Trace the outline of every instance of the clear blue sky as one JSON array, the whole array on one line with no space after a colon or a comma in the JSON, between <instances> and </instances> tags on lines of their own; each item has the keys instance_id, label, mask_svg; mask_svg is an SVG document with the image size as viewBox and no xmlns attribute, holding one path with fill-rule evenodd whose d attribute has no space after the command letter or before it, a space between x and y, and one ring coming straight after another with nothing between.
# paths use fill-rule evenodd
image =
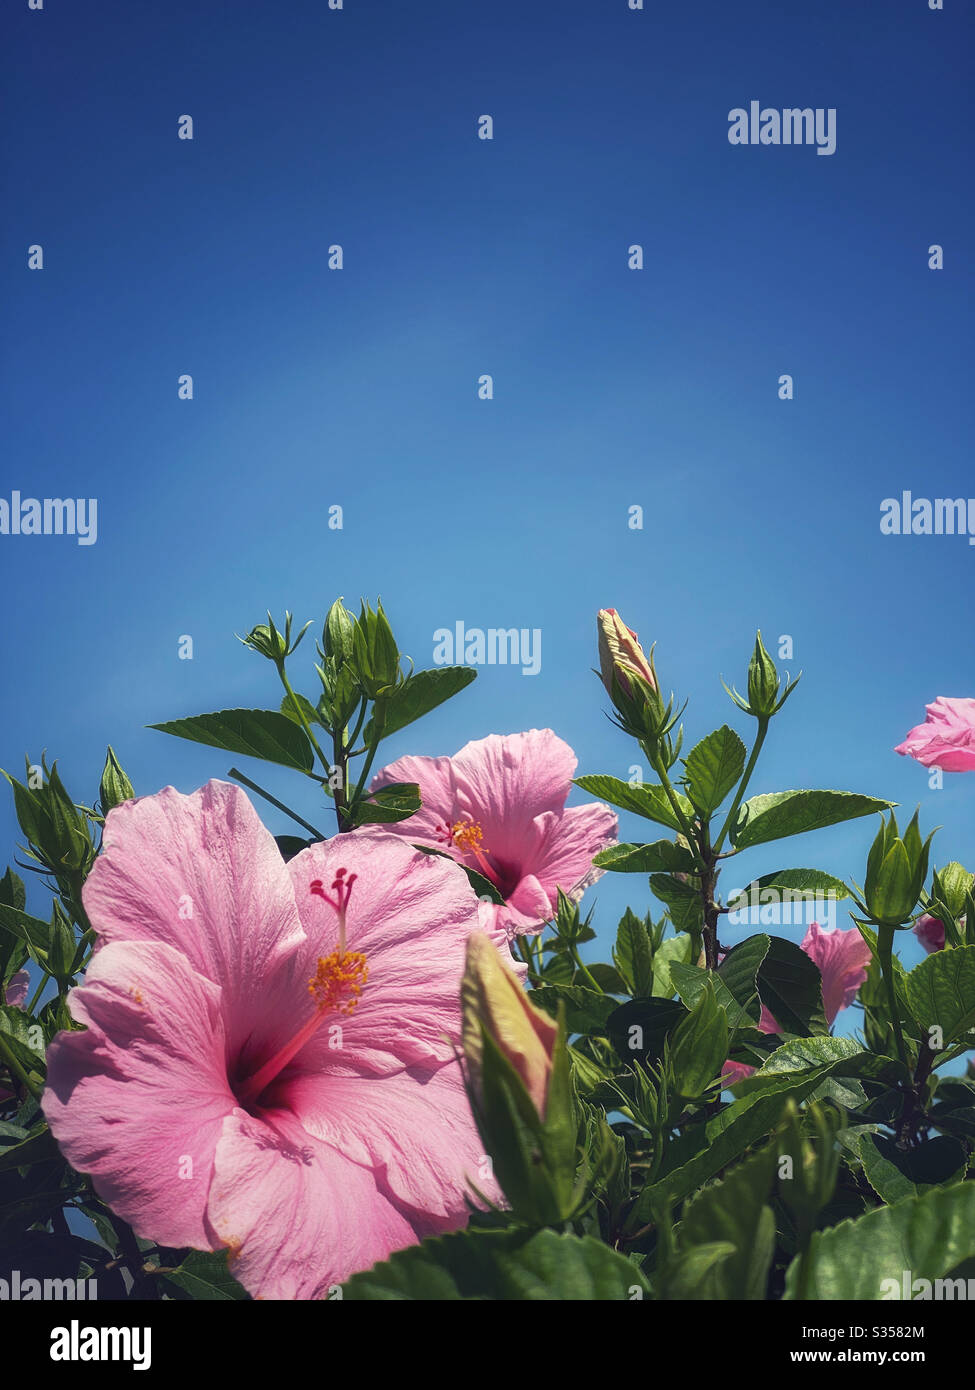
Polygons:
<instances>
[{"instance_id":1,"label":"clear blue sky","mask_svg":"<svg viewBox=\"0 0 975 1390\"><path fill-rule=\"evenodd\" d=\"M613 605L656 651L662 680L687 697L690 741L726 719L749 731L722 691L718 674L741 684L754 630L792 636L804 682L777 723L754 790L826 785L890 797L941 825L935 859L975 862L975 779L955 775L933 793L922 769L891 751L936 695L975 695L970 632L975 553L962 538L880 536L880 501L905 489L931 497L975 494L971 472L972 18L960 0L874 2L658 4L631 13L624 0L350 1L337 13L320 0L101 0L87 5L7 0L0 69L6 100L2 139L3 495L98 497L98 540L0 536L5 645L0 763L16 771L46 748L78 798L92 799L109 740L141 793L225 775L232 758L146 730L146 723L213 709L278 702L270 667L234 640L270 608L320 620L333 596L382 595L405 652L429 666L434 629L455 624L542 629L542 673L489 666L456 702L390 742L389 754L454 752L468 738L550 724L578 750L581 771L628 775L631 747L602 714L607 702L594 676L596 609ZM730 146L727 113L755 98L768 107L836 107L838 149ZM751 855L749 872L799 864L860 875L874 826L863 822ZM248 764L245 769L314 818L325 816L298 775ZM627 900L645 903L643 879L616 877L595 890L605 934ZM0 833L12 847L16 823L2 797ZM194 375L195 400L177 400L179 374ZM493 374L495 400L476 399L479 374ZM927 269L929 244L944 245L945 270ZM32 243L44 245L44 271L25 268ZM645 270L626 268L631 243L644 245ZM778 400L779 374L794 376L796 399ZM342 244L346 268L328 271L327 247ZM475 138L481 114L494 116L494 141ZM344 506L344 531L327 529L329 505ZM631 820L623 838L655 838L652 827ZM627 529L629 505L645 507L645 529ZM180 115L194 117L194 141L176 139ZM177 660L180 635L193 635L195 659Z\"/></svg>"}]
</instances>

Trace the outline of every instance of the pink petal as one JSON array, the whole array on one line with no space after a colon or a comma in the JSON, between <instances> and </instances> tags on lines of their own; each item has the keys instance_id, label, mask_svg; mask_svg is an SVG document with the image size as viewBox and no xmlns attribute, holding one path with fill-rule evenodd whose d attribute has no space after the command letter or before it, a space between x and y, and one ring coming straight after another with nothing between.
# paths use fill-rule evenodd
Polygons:
<instances>
[{"instance_id":1,"label":"pink petal","mask_svg":"<svg viewBox=\"0 0 975 1390\"><path fill-rule=\"evenodd\" d=\"M292 1032L295 1002L304 996L307 949L287 870L274 841L240 787L213 780L188 797L169 787L155 795L130 801L111 811L106 820L104 847L85 885L83 900L93 925L104 941L164 942L183 952L196 971L222 988L229 1049L235 1054L252 1035L258 1019L268 1046Z\"/></svg>"},{"instance_id":2,"label":"pink petal","mask_svg":"<svg viewBox=\"0 0 975 1390\"><path fill-rule=\"evenodd\" d=\"M406 1071L384 1077L304 1075L290 1085L287 1100L308 1133L340 1150L355 1162L378 1171L387 1197L425 1234L445 1232L467 1224L469 1212L464 1199L469 1190L468 1178L492 1201L502 1199L475 1125L458 1063L453 1061L434 1073L419 1077Z\"/></svg>"},{"instance_id":3,"label":"pink petal","mask_svg":"<svg viewBox=\"0 0 975 1390\"><path fill-rule=\"evenodd\" d=\"M824 930L815 921L809 926L801 946L819 968L822 976L825 1013L830 1026L834 1023L839 1012L852 1003L860 987L864 983L871 956L870 948L857 929L842 929Z\"/></svg>"},{"instance_id":4,"label":"pink petal","mask_svg":"<svg viewBox=\"0 0 975 1390\"><path fill-rule=\"evenodd\" d=\"M309 883L318 878L328 887L340 866L357 875L348 907L347 947L365 954L370 974L353 1014L340 1018L342 1048L330 1046L329 1030L323 1027L298 1058L303 1070L354 1068L383 1073L414 1065L436 1067L453 1058L452 1046L446 1039L459 1033L459 990L464 968L466 938L478 927L478 902L463 871L449 859L426 855L379 828L343 835L300 852L288 865L304 930L324 956L338 941L337 916L331 907L310 892Z\"/></svg>"},{"instance_id":5,"label":"pink petal","mask_svg":"<svg viewBox=\"0 0 975 1390\"><path fill-rule=\"evenodd\" d=\"M549 729L502 736L494 735L466 744L452 760L458 806L481 825L490 855L516 863L521 859L523 839L536 817L547 811L563 811L578 759L568 744Z\"/></svg>"},{"instance_id":6,"label":"pink petal","mask_svg":"<svg viewBox=\"0 0 975 1390\"><path fill-rule=\"evenodd\" d=\"M48 1080L41 1105L61 1150L75 1170L90 1174L99 1196L143 1237L172 1246L212 1249L204 1215L216 1146L224 1119L236 1103L227 1083L224 1058L225 1044L219 988L193 971L183 956L169 945L122 942L104 946L90 962L84 984L70 992L70 1010L87 1031L58 1033L48 1049Z\"/></svg>"},{"instance_id":7,"label":"pink petal","mask_svg":"<svg viewBox=\"0 0 975 1390\"><path fill-rule=\"evenodd\" d=\"M375 775L371 784L371 790L394 783L413 782L421 787L421 809L406 821L390 823L387 829L416 843L422 843L444 850L448 849L444 837L439 831L442 825L450 826L457 819L452 760L448 757L421 757L405 756L388 765Z\"/></svg>"},{"instance_id":8,"label":"pink petal","mask_svg":"<svg viewBox=\"0 0 975 1390\"><path fill-rule=\"evenodd\" d=\"M322 1298L354 1272L368 1268L396 1250L416 1242L414 1228L377 1189L375 1174L351 1161L343 1152L314 1139L285 1111L259 1120L239 1109L226 1118L216 1152L215 1171L208 1210L216 1244L228 1246L230 1271L255 1298L292 1300Z\"/></svg>"}]
</instances>

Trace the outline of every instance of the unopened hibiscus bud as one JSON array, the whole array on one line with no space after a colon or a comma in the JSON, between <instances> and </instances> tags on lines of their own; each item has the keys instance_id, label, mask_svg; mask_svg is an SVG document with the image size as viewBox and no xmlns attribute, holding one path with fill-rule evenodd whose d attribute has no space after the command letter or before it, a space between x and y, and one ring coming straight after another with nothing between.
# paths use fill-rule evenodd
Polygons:
<instances>
[{"instance_id":1,"label":"unopened hibiscus bud","mask_svg":"<svg viewBox=\"0 0 975 1390\"><path fill-rule=\"evenodd\" d=\"M636 633L627 627L614 609L599 610L597 618L599 639L599 655L602 680L608 694L614 697L613 674L626 695L633 694L634 682L627 678L635 675L656 690L657 686L652 667L641 646Z\"/></svg>"},{"instance_id":2,"label":"unopened hibiscus bud","mask_svg":"<svg viewBox=\"0 0 975 1390\"><path fill-rule=\"evenodd\" d=\"M326 617L323 632L322 644L325 657L333 657L340 661L345 661L351 657L354 645L354 621L340 597L332 605Z\"/></svg>"},{"instance_id":3,"label":"unopened hibiscus bud","mask_svg":"<svg viewBox=\"0 0 975 1390\"><path fill-rule=\"evenodd\" d=\"M306 623L293 643L291 642L292 615L286 611L284 634L278 630L269 611L268 623L256 626L241 641L270 660L279 665L296 650L311 623Z\"/></svg>"},{"instance_id":4,"label":"unopened hibiscus bud","mask_svg":"<svg viewBox=\"0 0 975 1390\"><path fill-rule=\"evenodd\" d=\"M901 838L893 810L888 821L883 820L868 857L865 885L865 902L872 921L881 926L898 928L907 924L916 905L926 878L930 847L934 832L922 843L916 812Z\"/></svg>"},{"instance_id":5,"label":"unopened hibiscus bud","mask_svg":"<svg viewBox=\"0 0 975 1390\"><path fill-rule=\"evenodd\" d=\"M468 938L466 966L461 988L462 1036L468 1093L474 1117L501 1188L515 1217L533 1225L555 1225L571 1219L586 1199L584 1187L577 1184L578 1146L582 1119L572 1083L564 1017L556 1021L533 1006L514 973L502 960L497 947L481 932Z\"/></svg>"},{"instance_id":6,"label":"unopened hibiscus bud","mask_svg":"<svg viewBox=\"0 0 975 1390\"><path fill-rule=\"evenodd\" d=\"M774 662L765 647L759 630L756 636L755 646L749 663L747 681L747 699L725 684L725 688L737 706L745 712L759 719L768 720L780 710L798 683L800 677L787 681L785 690L780 694L781 681Z\"/></svg>"},{"instance_id":7,"label":"unopened hibiscus bud","mask_svg":"<svg viewBox=\"0 0 975 1390\"><path fill-rule=\"evenodd\" d=\"M558 1028L554 1020L531 1004L518 978L502 961L497 948L486 934L474 933L468 940L465 976L462 982L463 1046L473 1087L478 1095L483 1095L484 1033L488 1034L523 1084L539 1117L544 1120Z\"/></svg>"}]
</instances>

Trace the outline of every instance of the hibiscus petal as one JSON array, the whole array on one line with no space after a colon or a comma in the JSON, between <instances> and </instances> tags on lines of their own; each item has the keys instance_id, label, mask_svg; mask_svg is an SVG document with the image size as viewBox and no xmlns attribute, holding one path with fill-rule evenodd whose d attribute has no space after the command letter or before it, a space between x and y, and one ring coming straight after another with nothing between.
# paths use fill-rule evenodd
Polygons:
<instances>
[{"instance_id":1,"label":"hibiscus petal","mask_svg":"<svg viewBox=\"0 0 975 1390\"><path fill-rule=\"evenodd\" d=\"M122 942L103 946L90 963L84 984L71 992L68 1006L87 1031L59 1033L48 1048L48 1080L41 1106L61 1150L75 1169L90 1174L99 1196L143 1237L168 1245L211 1249L204 1218L215 1149L224 1119L236 1103L226 1081L224 1058L225 1043L219 987L193 971L183 956L168 945Z\"/></svg>"},{"instance_id":2,"label":"hibiscus petal","mask_svg":"<svg viewBox=\"0 0 975 1390\"><path fill-rule=\"evenodd\" d=\"M338 940L338 918L333 908L310 892L309 883L319 878L328 889L339 867L356 874L347 914L347 948L365 954L369 978L352 1014L336 1018L342 1030L340 1050L326 1027L321 1029L297 1059L304 1071L322 1066L339 1071L346 1056L352 1066L378 1072L398 1071L410 1065L438 1066L453 1056L451 1044L444 1037L458 1032L459 992L468 935L478 927L478 902L463 871L449 859L422 854L397 837L376 828L311 846L288 863L304 931L320 957L334 949Z\"/></svg>"},{"instance_id":3,"label":"hibiscus petal","mask_svg":"<svg viewBox=\"0 0 975 1390\"><path fill-rule=\"evenodd\" d=\"M421 843L447 851L444 835L437 832L442 825L450 826L457 819L452 760L448 757L405 756L383 768L372 780L371 791L393 783L417 783L421 788L421 809L405 821L392 823L386 829L417 843Z\"/></svg>"},{"instance_id":4,"label":"hibiscus petal","mask_svg":"<svg viewBox=\"0 0 975 1390\"><path fill-rule=\"evenodd\" d=\"M416 1242L417 1235L410 1223L377 1188L375 1176L335 1149L312 1138L293 1117L282 1111L260 1119L238 1109L226 1118L216 1152L215 1173L207 1209L215 1244L229 1247L231 1272L255 1298L288 1299L322 1298L354 1272L370 1267L396 1250Z\"/></svg>"},{"instance_id":5,"label":"hibiscus petal","mask_svg":"<svg viewBox=\"0 0 975 1390\"><path fill-rule=\"evenodd\" d=\"M475 1126L458 1062L450 1062L431 1075L405 1071L384 1077L303 1075L288 1085L287 1100L308 1133L339 1148L358 1164L377 1169L388 1196L424 1234L441 1233L466 1224L469 1213L464 1198L469 1178L491 1201L502 1199Z\"/></svg>"},{"instance_id":6,"label":"hibiscus petal","mask_svg":"<svg viewBox=\"0 0 975 1390\"><path fill-rule=\"evenodd\" d=\"M293 1031L295 1001L305 997L305 942L287 869L274 841L241 788L213 780L188 797L169 787L155 795L128 802L108 813L103 850L86 882L83 897L91 922L104 941L164 942L183 952L195 970L222 988L230 1051L236 1052L251 1034L257 1017L271 1047Z\"/></svg>"},{"instance_id":7,"label":"hibiscus petal","mask_svg":"<svg viewBox=\"0 0 975 1390\"><path fill-rule=\"evenodd\" d=\"M488 853L506 861L520 862L523 858L522 840L535 818L546 811L562 812L578 760L569 745L549 729L502 736L494 735L467 743L452 760L458 806L481 825Z\"/></svg>"},{"instance_id":8,"label":"hibiscus petal","mask_svg":"<svg viewBox=\"0 0 975 1390\"><path fill-rule=\"evenodd\" d=\"M571 896L580 896L584 889L601 876L603 871L592 866L592 859L597 853L616 841L618 830L618 817L608 806L597 802L564 809L559 816L547 815L538 820L538 846L532 857L534 872L548 894L553 906L557 901L557 887Z\"/></svg>"}]
</instances>

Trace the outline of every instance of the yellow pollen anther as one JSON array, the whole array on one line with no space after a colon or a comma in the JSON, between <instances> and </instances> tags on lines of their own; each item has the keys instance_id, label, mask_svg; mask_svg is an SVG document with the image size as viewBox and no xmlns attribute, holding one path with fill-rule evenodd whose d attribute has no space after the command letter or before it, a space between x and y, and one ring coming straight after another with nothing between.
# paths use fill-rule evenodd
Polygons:
<instances>
[{"instance_id":1,"label":"yellow pollen anther","mask_svg":"<svg viewBox=\"0 0 975 1390\"><path fill-rule=\"evenodd\" d=\"M368 976L368 967L364 953L336 950L318 960L316 974L308 983L308 989L317 1005L319 1013L332 1012L351 1014L355 1008Z\"/></svg>"},{"instance_id":2,"label":"yellow pollen anther","mask_svg":"<svg viewBox=\"0 0 975 1390\"><path fill-rule=\"evenodd\" d=\"M482 829L479 824L473 821L459 821L451 827L451 832L454 843L463 851L477 855L485 852Z\"/></svg>"}]
</instances>

